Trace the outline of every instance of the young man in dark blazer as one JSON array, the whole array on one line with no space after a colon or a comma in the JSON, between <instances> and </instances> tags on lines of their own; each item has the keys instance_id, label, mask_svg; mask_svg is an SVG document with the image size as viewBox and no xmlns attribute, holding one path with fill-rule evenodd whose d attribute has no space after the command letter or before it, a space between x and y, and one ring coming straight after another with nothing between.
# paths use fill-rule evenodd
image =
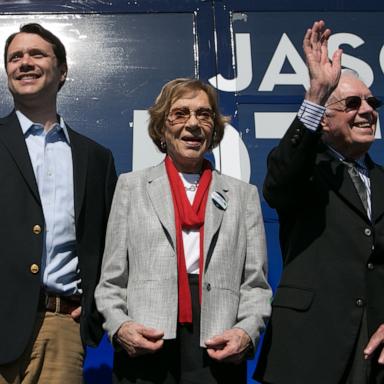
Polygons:
<instances>
[{"instance_id":1,"label":"young man in dark blazer","mask_svg":"<svg viewBox=\"0 0 384 384\"><path fill-rule=\"evenodd\" d=\"M337 50L330 61L328 57L327 42L331 31L319 20L304 36L304 50L310 75L310 85L298 115L278 145L268 156L268 170L264 186L264 195L268 203L277 210L280 221L280 239L284 266L281 279L274 298L272 316L268 326L255 378L263 383L282 384L377 384L384 382L383 373L384 353L382 349L384 338L384 170L372 161L367 152L374 140L378 115L377 108L382 104L352 70L341 71L341 49Z\"/></svg>"},{"instance_id":2,"label":"young man in dark blazer","mask_svg":"<svg viewBox=\"0 0 384 384\"><path fill-rule=\"evenodd\" d=\"M6 41L4 56L9 88L14 100L14 109L7 117L0 119L0 209L2 221L0 235L0 383L82 383L83 344L97 345L102 335L100 316L96 310L93 295L98 280L106 226L116 179L116 173L111 152L89 139L73 131L57 113L56 101L58 91L66 80L67 68L65 48L58 38L38 24L26 24Z\"/></svg>"}]
</instances>

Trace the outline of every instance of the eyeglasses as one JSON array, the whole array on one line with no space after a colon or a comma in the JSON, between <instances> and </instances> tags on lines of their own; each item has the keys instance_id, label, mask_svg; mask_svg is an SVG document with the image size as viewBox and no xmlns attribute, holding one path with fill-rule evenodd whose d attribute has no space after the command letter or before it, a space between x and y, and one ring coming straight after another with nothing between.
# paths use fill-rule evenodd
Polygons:
<instances>
[{"instance_id":1,"label":"eyeglasses","mask_svg":"<svg viewBox=\"0 0 384 384\"><path fill-rule=\"evenodd\" d=\"M173 124L186 123L190 119L191 115L195 115L196 119L201 123L206 125L208 124L212 124L215 116L215 113L211 109L207 108L200 108L195 111L191 111L190 109L186 108L177 108L170 111L168 115L168 120Z\"/></svg>"},{"instance_id":2,"label":"eyeglasses","mask_svg":"<svg viewBox=\"0 0 384 384\"><path fill-rule=\"evenodd\" d=\"M366 98L363 98L359 96L349 96L345 98L331 103L326 105L326 108L337 103L343 102L344 100L345 109L330 108L339 111L346 111L357 110L361 107L362 100L364 100L368 103L371 108L375 110L380 107L381 107L383 103L380 99L376 98L378 97L370 96Z\"/></svg>"}]
</instances>

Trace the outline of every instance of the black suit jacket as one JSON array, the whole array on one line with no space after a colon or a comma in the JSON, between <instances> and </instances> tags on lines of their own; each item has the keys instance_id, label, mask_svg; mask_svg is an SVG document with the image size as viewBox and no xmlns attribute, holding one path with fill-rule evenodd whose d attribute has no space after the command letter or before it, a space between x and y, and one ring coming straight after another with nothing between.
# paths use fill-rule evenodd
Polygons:
<instances>
[{"instance_id":1,"label":"black suit jacket","mask_svg":"<svg viewBox=\"0 0 384 384\"><path fill-rule=\"evenodd\" d=\"M270 154L268 160L268 170L264 186L264 196L270 206L277 209L280 222L280 238L283 260L283 273L273 301L273 311L267 330L255 378L274 384L339 384L353 350L364 310L367 314L369 332L370 336L384 320L384 173L382 168L375 164L367 157L371 187L372 222L368 217L345 166L331 155L321 142L319 133L310 132L296 118L279 145Z\"/></svg>"},{"instance_id":2,"label":"black suit jacket","mask_svg":"<svg viewBox=\"0 0 384 384\"><path fill-rule=\"evenodd\" d=\"M25 140L15 112L0 120L0 215L1 219L0 234L0 364L13 361L21 355L31 337L38 307L41 276L31 266L36 263L40 268L43 244L44 218L37 185ZM68 128L73 162L75 222L76 228L76 250L78 255L83 294L82 299L82 312L80 322L83 343L96 346L102 335L101 320L94 303L94 289L98 281L101 261L104 245L105 230L116 180L116 173L111 152L98 144ZM43 230L39 233L35 234L32 228L38 224Z\"/></svg>"}]
</instances>

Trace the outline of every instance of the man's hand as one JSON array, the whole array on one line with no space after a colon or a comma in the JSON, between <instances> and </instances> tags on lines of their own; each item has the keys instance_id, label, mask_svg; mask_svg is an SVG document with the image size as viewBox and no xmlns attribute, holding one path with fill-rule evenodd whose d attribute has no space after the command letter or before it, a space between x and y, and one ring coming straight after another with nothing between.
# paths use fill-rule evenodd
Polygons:
<instances>
[{"instance_id":1,"label":"man's hand","mask_svg":"<svg viewBox=\"0 0 384 384\"><path fill-rule=\"evenodd\" d=\"M251 340L248 334L243 330L239 328L233 328L223 332L223 333L205 341L205 345L207 346L207 352L210 357L215 360L225 362L240 363L244 358L248 351L251 344Z\"/></svg>"},{"instance_id":2,"label":"man's hand","mask_svg":"<svg viewBox=\"0 0 384 384\"><path fill-rule=\"evenodd\" d=\"M342 49L335 50L331 62L328 57L328 40L331 34L330 29L326 28L323 20L314 22L313 27L307 30L303 42L303 47L309 72L310 80L310 87L306 94L306 100L320 105L324 105L328 98L336 87L340 78L341 70L341 61Z\"/></svg>"},{"instance_id":3,"label":"man's hand","mask_svg":"<svg viewBox=\"0 0 384 384\"><path fill-rule=\"evenodd\" d=\"M364 350L364 358L367 359L371 358L373 353L376 351L381 353L380 354L378 359L378 363L384 365L384 347L383 349L384 341L384 324L381 324L374 334L371 337L367 345Z\"/></svg>"},{"instance_id":4,"label":"man's hand","mask_svg":"<svg viewBox=\"0 0 384 384\"><path fill-rule=\"evenodd\" d=\"M164 335L163 331L146 327L141 324L131 321L129 321L122 324L116 333L116 340L126 351L130 357L134 357L155 352L162 348L164 342L162 339Z\"/></svg>"},{"instance_id":5,"label":"man's hand","mask_svg":"<svg viewBox=\"0 0 384 384\"><path fill-rule=\"evenodd\" d=\"M71 315L72 319L76 321L77 322L81 321L80 320L81 310L81 306L78 307L72 311L70 315Z\"/></svg>"}]
</instances>

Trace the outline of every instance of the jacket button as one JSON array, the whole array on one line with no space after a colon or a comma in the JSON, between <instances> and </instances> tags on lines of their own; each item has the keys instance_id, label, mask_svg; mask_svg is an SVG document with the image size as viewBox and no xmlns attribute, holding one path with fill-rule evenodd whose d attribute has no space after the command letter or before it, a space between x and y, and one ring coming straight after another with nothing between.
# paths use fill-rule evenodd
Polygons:
<instances>
[{"instance_id":1,"label":"jacket button","mask_svg":"<svg viewBox=\"0 0 384 384\"><path fill-rule=\"evenodd\" d=\"M210 291L211 290L211 286L209 282L206 286L207 291Z\"/></svg>"},{"instance_id":2,"label":"jacket button","mask_svg":"<svg viewBox=\"0 0 384 384\"><path fill-rule=\"evenodd\" d=\"M34 225L32 229L34 234L38 235L39 234L41 233L41 229L42 230L40 225Z\"/></svg>"},{"instance_id":3,"label":"jacket button","mask_svg":"<svg viewBox=\"0 0 384 384\"><path fill-rule=\"evenodd\" d=\"M374 264L370 262L367 264L367 268L370 270L373 270L374 268Z\"/></svg>"},{"instance_id":4,"label":"jacket button","mask_svg":"<svg viewBox=\"0 0 384 384\"><path fill-rule=\"evenodd\" d=\"M32 274L37 274L39 271L39 266L37 264L33 264L30 266L30 270Z\"/></svg>"},{"instance_id":5,"label":"jacket button","mask_svg":"<svg viewBox=\"0 0 384 384\"><path fill-rule=\"evenodd\" d=\"M357 299L356 302L356 306L361 307L363 307L365 304L363 299Z\"/></svg>"},{"instance_id":6,"label":"jacket button","mask_svg":"<svg viewBox=\"0 0 384 384\"><path fill-rule=\"evenodd\" d=\"M370 228L365 228L364 230L364 234L367 236L370 236L372 232Z\"/></svg>"}]
</instances>

